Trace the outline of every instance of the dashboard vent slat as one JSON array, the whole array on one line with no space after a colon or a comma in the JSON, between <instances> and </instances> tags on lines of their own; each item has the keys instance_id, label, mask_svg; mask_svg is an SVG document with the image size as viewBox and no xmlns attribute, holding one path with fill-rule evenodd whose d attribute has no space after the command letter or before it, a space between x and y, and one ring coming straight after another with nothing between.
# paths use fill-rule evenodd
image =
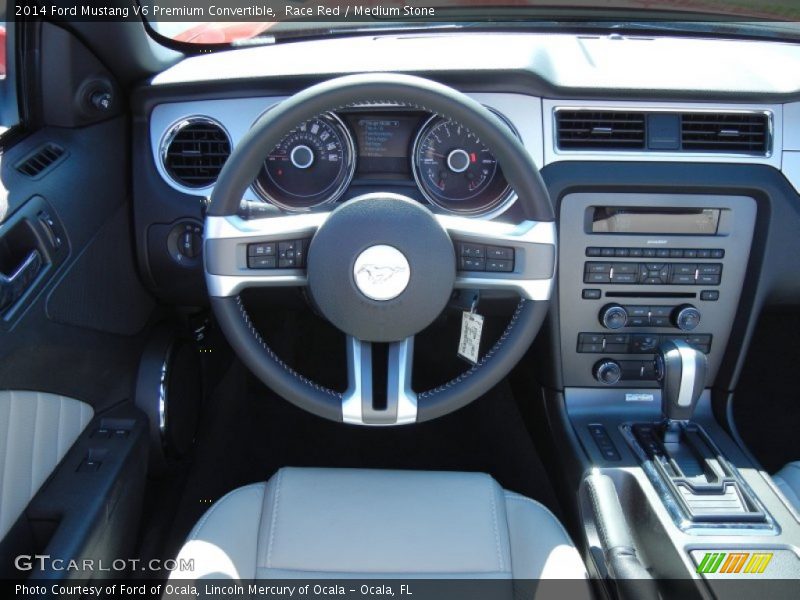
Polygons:
<instances>
[{"instance_id":1,"label":"dashboard vent slat","mask_svg":"<svg viewBox=\"0 0 800 600\"><path fill-rule=\"evenodd\" d=\"M187 188L199 189L214 185L221 170L231 153L231 142L223 127L208 117L190 117L173 126L166 136L162 148L162 159L164 169L175 182Z\"/></svg>"},{"instance_id":2,"label":"dashboard vent slat","mask_svg":"<svg viewBox=\"0 0 800 600\"><path fill-rule=\"evenodd\" d=\"M557 143L559 148L568 150L595 149L630 150L643 149L645 145L645 114L636 112L580 110L557 110L556 115Z\"/></svg>"},{"instance_id":3,"label":"dashboard vent slat","mask_svg":"<svg viewBox=\"0 0 800 600\"><path fill-rule=\"evenodd\" d=\"M65 156L65 152L64 148L54 143L47 143L39 148L33 153L15 165L15 168L21 173L29 177L34 178L39 176L46 170L55 164Z\"/></svg>"},{"instance_id":4,"label":"dashboard vent slat","mask_svg":"<svg viewBox=\"0 0 800 600\"><path fill-rule=\"evenodd\" d=\"M735 113L682 113L681 118L681 143L683 151L696 151L738 153L762 155L767 154L769 141L769 115L758 113L747 114Z\"/></svg>"}]
</instances>

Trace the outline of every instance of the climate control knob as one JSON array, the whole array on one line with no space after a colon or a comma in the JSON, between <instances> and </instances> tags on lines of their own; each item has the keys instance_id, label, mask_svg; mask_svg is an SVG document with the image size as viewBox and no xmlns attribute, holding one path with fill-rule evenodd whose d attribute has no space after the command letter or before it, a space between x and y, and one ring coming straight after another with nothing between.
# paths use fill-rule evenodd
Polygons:
<instances>
[{"instance_id":1,"label":"climate control knob","mask_svg":"<svg viewBox=\"0 0 800 600\"><path fill-rule=\"evenodd\" d=\"M674 326L679 329L685 331L692 331L700 324L701 314L699 310L693 306L687 304L676 307L672 315L672 321Z\"/></svg>"},{"instance_id":2,"label":"climate control knob","mask_svg":"<svg viewBox=\"0 0 800 600\"><path fill-rule=\"evenodd\" d=\"M609 304L602 308L599 315L600 322L606 328L614 330L622 328L627 324L628 316L627 310L623 306L616 304Z\"/></svg>"},{"instance_id":3,"label":"climate control knob","mask_svg":"<svg viewBox=\"0 0 800 600\"><path fill-rule=\"evenodd\" d=\"M596 364L593 370L594 377L599 382L606 385L613 385L620 381L622 374L622 370L620 364L613 360L607 359L603 359Z\"/></svg>"}]
</instances>

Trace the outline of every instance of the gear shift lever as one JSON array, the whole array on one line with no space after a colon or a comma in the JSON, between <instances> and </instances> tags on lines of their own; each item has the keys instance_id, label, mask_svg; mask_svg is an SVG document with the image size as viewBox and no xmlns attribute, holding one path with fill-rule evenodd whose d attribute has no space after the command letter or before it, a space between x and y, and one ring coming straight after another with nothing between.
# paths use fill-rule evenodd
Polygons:
<instances>
[{"instance_id":1,"label":"gear shift lever","mask_svg":"<svg viewBox=\"0 0 800 600\"><path fill-rule=\"evenodd\" d=\"M656 355L656 372L662 388L662 411L665 421L665 443L678 442L680 437L680 421L689 421L693 415L698 401L705 387L707 366L707 357L684 342L676 340L667 340L660 346Z\"/></svg>"}]
</instances>

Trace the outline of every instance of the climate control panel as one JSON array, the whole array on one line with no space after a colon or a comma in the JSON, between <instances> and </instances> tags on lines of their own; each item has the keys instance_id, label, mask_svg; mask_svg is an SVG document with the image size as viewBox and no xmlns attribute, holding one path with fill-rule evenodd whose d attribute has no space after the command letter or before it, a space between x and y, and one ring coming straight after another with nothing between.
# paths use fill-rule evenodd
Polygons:
<instances>
[{"instance_id":1,"label":"climate control panel","mask_svg":"<svg viewBox=\"0 0 800 600\"><path fill-rule=\"evenodd\" d=\"M674 328L684 331L692 331L700 325L701 319L701 313L696 307L690 304L684 304L676 306L664 305L630 305L608 304L601 309L598 316L600 324L608 329L617 330L626 327L643 327Z\"/></svg>"}]
</instances>

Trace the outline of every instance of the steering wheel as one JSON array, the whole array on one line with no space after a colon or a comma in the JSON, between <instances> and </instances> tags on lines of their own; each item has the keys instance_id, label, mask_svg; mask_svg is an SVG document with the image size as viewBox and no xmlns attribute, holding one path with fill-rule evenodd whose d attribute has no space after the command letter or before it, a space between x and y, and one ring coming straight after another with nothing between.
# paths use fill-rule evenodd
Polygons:
<instances>
[{"instance_id":1,"label":"steering wheel","mask_svg":"<svg viewBox=\"0 0 800 600\"><path fill-rule=\"evenodd\" d=\"M330 420L362 425L397 425L426 421L453 412L481 396L497 383L519 362L541 327L551 294L556 262L556 237L553 210L545 184L525 148L496 115L473 99L449 87L419 77L394 74L365 74L341 77L309 87L262 115L232 152L214 187L204 229L204 266L211 305L220 326L236 353L252 372L279 395L303 409ZM261 168L266 156L290 129L325 112L365 103L399 104L452 118L476 134L493 152L511 187L516 191L523 216L520 223L503 223L431 212L424 204L392 193L371 193L347 201L331 211L248 218L240 215L241 199ZM348 387L343 393L326 388L294 371L271 350L253 325L239 294L250 287L305 286L322 314L346 335ZM521 299L504 333L476 364L454 379L434 389L415 393L411 385L414 336L434 321L457 289L512 289ZM309 240L305 269L249 269L247 260L249 243ZM514 271L507 273L458 271L454 244L465 242L514 248ZM387 397L378 408L373 400L372 342L388 343Z\"/></svg>"}]
</instances>

